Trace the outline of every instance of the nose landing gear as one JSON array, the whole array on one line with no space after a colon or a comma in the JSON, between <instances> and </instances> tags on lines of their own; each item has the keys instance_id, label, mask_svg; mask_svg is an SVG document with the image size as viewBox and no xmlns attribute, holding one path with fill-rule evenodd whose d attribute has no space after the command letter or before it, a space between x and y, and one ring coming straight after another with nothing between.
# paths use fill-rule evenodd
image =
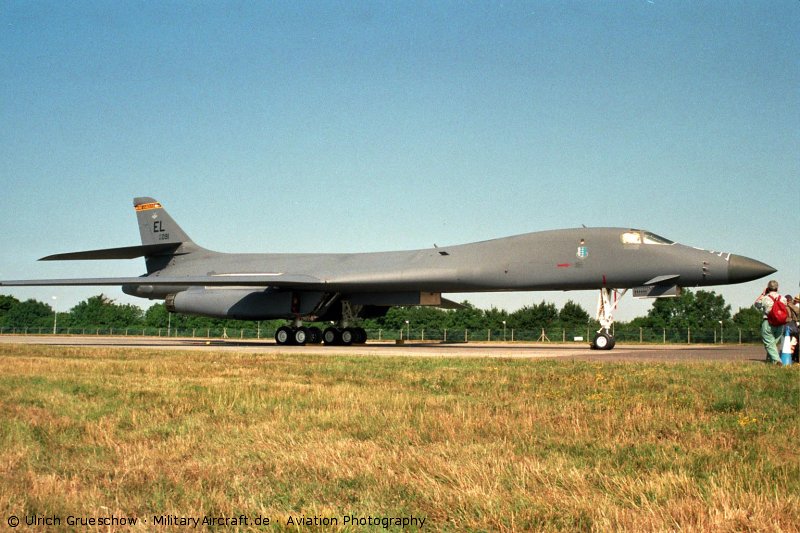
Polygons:
<instances>
[{"instance_id":1,"label":"nose landing gear","mask_svg":"<svg viewBox=\"0 0 800 533\"><path fill-rule=\"evenodd\" d=\"M591 346L592 349L605 350L611 350L615 345L615 337L606 331L601 330L600 332L596 333L592 341Z\"/></svg>"},{"instance_id":2,"label":"nose landing gear","mask_svg":"<svg viewBox=\"0 0 800 533\"><path fill-rule=\"evenodd\" d=\"M595 335L591 343L591 349L606 350L610 350L614 348L616 342L611 330L614 320L613 313L622 297L626 293L628 289L624 289L621 293L614 292L613 304L611 298L611 290L605 287L600 289L596 319L600 322L601 327Z\"/></svg>"}]
</instances>

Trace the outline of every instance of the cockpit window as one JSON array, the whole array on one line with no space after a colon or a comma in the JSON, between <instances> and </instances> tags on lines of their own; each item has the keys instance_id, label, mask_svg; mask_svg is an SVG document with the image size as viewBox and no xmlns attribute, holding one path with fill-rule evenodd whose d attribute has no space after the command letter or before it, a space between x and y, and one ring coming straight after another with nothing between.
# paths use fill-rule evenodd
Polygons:
<instances>
[{"instance_id":1,"label":"cockpit window","mask_svg":"<svg viewBox=\"0 0 800 533\"><path fill-rule=\"evenodd\" d=\"M662 237L652 233L648 232L644 232L644 243L647 244L672 245L674 242Z\"/></svg>"},{"instance_id":2,"label":"cockpit window","mask_svg":"<svg viewBox=\"0 0 800 533\"><path fill-rule=\"evenodd\" d=\"M632 229L632 230L626 232L621 235L622 244L634 245L643 244L672 245L674 242L652 233Z\"/></svg>"},{"instance_id":3,"label":"cockpit window","mask_svg":"<svg viewBox=\"0 0 800 533\"><path fill-rule=\"evenodd\" d=\"M642 240L641 233L635 230L631 230L631 231L623 233L621 237L623 244L641 244Z\"/></svg>"}]
</instances>

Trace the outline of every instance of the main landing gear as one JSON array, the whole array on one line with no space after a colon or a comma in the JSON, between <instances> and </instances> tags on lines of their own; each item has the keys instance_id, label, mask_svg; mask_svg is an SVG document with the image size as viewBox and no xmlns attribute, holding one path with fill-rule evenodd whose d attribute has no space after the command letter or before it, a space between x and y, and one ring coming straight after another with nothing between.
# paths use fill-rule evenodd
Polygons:
<instances>
[{"instance_id":1,"label":"main landing gear","mask_svg":"<svg viewBox=\"0 0 800 533\"><path fill-rule=\"evenodd\" d=\"M346 324L356 321L363 306L351 304L348 300L341 300L341 319L338 327L334 326L328 327L323 331L316 327L303 327L302 322L303 318L313 320L321 316L339 296L334 294L332 297L323 300L324 304L319 306L312 315L296 315L293 321L293 325L282 326L276 331L275 338L278 345L299 345L312 344L341 345L364 344L367 340L367 333L365 329L360 327L351 327Z\"/></svg>"},{"instance_id":2,"label":"main landing gear","mask_svg":"<svg viewBox=\"0 0 800 533\"><path fill-rule=\"evenodd\" d=\"M275 338L278 345L296 345L317 344L324 343L326 345L341 345L364 344L367 339L367 333L364 328L356 327L336 328L338 327L328 327L323 331L316 327L302 327L282 326L276 331Z\"/></svg>"},{"instance_id":3,"label":"main landing gear","mask_svg":"<svg viewBox=\"0 0 800 533\"><path fill-rule=\"evenodd\" d=\"M601 327L597 332L594 337L591 344L591 349L606 350L610 350L614 348L616 342L611 330L614 320L613 313L622 297L627 292L627 288L620 293L614 292L613 304L611 300L611 291L607 288L602 288L598 297L597 319L600 323Z\"/></svg>"},{"instance_id":4,"label":"main landing gear","mask_svg":"<svg viewBox=\"0 0 800 533\"><path fill-rule=\"evenodd\" d=\"M323 342L327 345L343 345L362 344L366 343L367 335L365 328L355 327L348 327L344 328L328 327L323 333Z\"/></svg>"},{"instance_id":5,"label":"main landing gear","mask_svg":"<svg viewBox=\"0 0 800 533\"><path fill-rule=\"evenodd\" d=\"M317 344L322 343L322 331L316 327L307 328L302 326L295 327L289 326L282 326L275 332L275 340L280 345L294 345Z\"/></svg>"}]
</instances>

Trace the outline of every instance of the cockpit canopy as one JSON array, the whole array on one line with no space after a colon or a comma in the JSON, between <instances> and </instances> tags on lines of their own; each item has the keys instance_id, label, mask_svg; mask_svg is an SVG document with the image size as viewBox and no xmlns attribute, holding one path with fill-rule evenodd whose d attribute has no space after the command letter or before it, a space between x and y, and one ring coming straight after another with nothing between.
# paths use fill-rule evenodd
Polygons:
<instances>
[{"instance_id":1,"label":"cockpit canopy","mask_svg":"<svg viewBox=\"0 0 800 533\"><path fill-rule=\"evenodd\" d=\"M621 240L623 244L639 244L672 245L674 242L650 232L633 229L625 232L621 235Z\"/></svg>"}]
</instances>

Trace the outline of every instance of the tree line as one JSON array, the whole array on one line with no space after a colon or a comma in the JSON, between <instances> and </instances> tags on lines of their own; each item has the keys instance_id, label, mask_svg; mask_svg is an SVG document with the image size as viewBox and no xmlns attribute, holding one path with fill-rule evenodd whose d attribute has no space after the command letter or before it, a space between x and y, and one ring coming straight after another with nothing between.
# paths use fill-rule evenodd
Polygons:
<instances>
[{"instance_id":1,"label":"tree line","mask_svg":"<svg viewBox=\"0 0 800 533\"><path fill-rule=\"evenodd\" d=\"M9 295L0 295L0 328L53 328L56 319L59 330L100 328L109 329L141 328L208 329L274 329L286 323L282 320L256 322L212 318L169 313L163 303L158 303L145 310L135 305L117 303L101 293L81 302L66 312L59 312L57 318L51 305L32 299L21 301ZM449 310L430 307L393 307L384 317L361 321L361 326L369 330L421 330L505 330L532 331L560 329L571 330L598 329L599 325L582 306L570 300L559 309L552 303L544 301L525 306L513 312L495 308L481 309L464 300L460 309ZM709 331L718 327L735 327L749 331L758 331L762 315L753 308L741 308L734 315L722 296L712 291L697 291L685 290L679 297L656 299L646 316L636 318L629 322L617 322L615 328L634 328L684 330L688 328Z\"/></svg>"}]
</instances>

